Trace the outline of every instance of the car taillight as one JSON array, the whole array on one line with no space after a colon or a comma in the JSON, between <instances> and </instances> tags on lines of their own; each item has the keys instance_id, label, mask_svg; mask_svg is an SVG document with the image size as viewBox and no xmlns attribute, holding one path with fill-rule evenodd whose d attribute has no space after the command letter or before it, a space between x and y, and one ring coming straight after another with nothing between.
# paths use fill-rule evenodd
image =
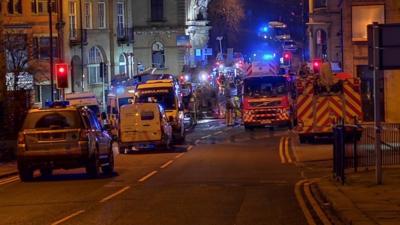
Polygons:
<instances>
[{"instance_id":1,"label":"car taillight","mask_svg":"<svg viewBox=\"0 0 400 225\"><path fill-rule=\"evenodd\" d=\"M88 131L84 129L80 131L80 136L79 140L82 141L88 141Z\"/></svg>"},{"instance_id":2,"label":"car taillight","mask_svg":"<svg viewBox=\"0 0 400 225\"><path fill-rule=\"evenodd\" d=\"M25 136L21 131L18 135L18 144L25 144Z\"/></svg>"}]
</instances>

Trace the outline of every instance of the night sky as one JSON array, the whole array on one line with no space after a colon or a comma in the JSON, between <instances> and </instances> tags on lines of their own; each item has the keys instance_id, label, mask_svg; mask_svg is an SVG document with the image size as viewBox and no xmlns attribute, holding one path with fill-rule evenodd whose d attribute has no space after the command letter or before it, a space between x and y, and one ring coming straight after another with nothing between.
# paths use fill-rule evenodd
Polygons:
<instances>
[{"instance_id":1,"label":"night sky","mask_svg":"<svg viewBox=\"0 0 400 225\"><path fill-rule=\"evenodd\" d=\"M249 53L257 47L258 40L257 33L258 29L264 24L266 24L270 21L281 21L286 23L294 40L301 41L304 36L304 20L302 16L302 0L241 0L244 7L245 17L241 25L240 31L237 35L237 41L230 43L224 43L224 48L229 47L233 47L236 51L244 53ZM210 46L217 49L218 45L214 38L218 35L211 31Z\"/></svg>"}]
</instances>

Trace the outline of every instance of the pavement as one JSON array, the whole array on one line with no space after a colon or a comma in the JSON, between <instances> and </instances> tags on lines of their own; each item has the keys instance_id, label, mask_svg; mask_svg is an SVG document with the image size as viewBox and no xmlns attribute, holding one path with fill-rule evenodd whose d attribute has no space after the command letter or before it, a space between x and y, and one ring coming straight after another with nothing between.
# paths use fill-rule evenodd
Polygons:
<instances>
[{"instance_id":1,"label":"pavement","mask_svg":"<svg viewBox=\"0 0 400 225\"><path fill-rule=\"evenodd\" d=\"M307 179L312 181L314 186L315 195L322 195L320 205L325 209L325 213L332 218L335 218L339 223L349 225L400 225L400 168L388 168L384 169L384 185L375 185L375 171L360 171L356 173L350 171L346 171L346 182L343 186L340 182L335 181L331 176L332 158L332 146L325 144L301 144L293 138L292 141L294 152L298 165L302 167L302 171ZM329 212L331 208L333 212Z\"/></svg>"}]
</instances>

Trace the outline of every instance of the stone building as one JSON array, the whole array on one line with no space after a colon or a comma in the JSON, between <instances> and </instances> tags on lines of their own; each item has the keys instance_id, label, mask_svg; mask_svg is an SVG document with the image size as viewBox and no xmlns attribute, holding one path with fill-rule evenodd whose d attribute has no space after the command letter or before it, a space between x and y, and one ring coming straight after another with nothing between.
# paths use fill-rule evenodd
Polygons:
<instances>
[{"instance_id":1,"label":"stone building","mask_svg":"<svg viewBox=\"0 0 400 225\"><path fill-rule=\"evenodd\" d=\"M69 87L65 92L77 92L90 91L96 94L100 102L104 102L106 96L111 87L112 80L126 80L148 68L157 68L157 73L180 74L185 64L196 66L196 60L204 60L204 58L195 58L195 53L204 49L208 42L207 10L208 0L151 0L147 1L139 0L52 0L53 44L55 62L66 62L70 67L70 76ZM35 59L46 67L40 75L34 73L35 102L39 105L50 99L49 52L50 52L48 0L8 0L1 2L2 15L6 18L6 28L27 35L27 42L32 44L31 52L35 51ZM60 98L61 94L58 89L56 99Z\"/></svg>"},{"instance_id":2,"label":"stone building","mask_svg":"<svg viewBox=\"0 0 400 225\"><path fill-rule=\"evenodd\" d=\"M342 65L342 46L341 23L341 10L337 1L327 0L310 0L309 5L309 21L307 24L308 29L309 49L310 59L318 58L323 59L327 59L335 65L337 69L341 69Z\"/></svg>"},{"instance_id":3,"label":"stone building","mask_svg":"<svg viewBox=\"0 0 400 225\"><path fill-rule=\"evenodd\" d=\"M133 8L141 10L136 10L132 17L135 32L134 55L136 70L139 72L147 68L157 68L157 73L162 73L178 75L182 72L184 65L190 65L195 66L196 62L195 53L201 51L206 47L208 40L208 34L207 17L206 13L208 4L208 0L172 0L168 1L162 0L153 0L147 1L137 0L133 0ZM178 41L183 38L183 42Z\"/></svg>"}]
</instances>

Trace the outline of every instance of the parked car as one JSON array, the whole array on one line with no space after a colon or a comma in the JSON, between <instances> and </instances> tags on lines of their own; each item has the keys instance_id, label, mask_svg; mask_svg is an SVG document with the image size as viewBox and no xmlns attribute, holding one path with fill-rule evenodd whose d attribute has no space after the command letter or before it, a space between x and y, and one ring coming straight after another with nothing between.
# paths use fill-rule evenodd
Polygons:
<instances>
[{"instance_id":1,"label":"parked car","mask_svg":"<svg viewBox=\"0 0 400 225\"><path fill-rule=\"evenodd\" d=\"M125 105L121 107L119 137L119 151L121 154L126 152L126 150L149 148L160 148L169 149L172 138L172 128L168 121L167 115L162 107L156 103L137 103L133 104Z\"/></svg>"},{"instance_id":2,"label":"parked car","mask_svg":"<svg viewBox=\"0 0 400 225\"><path fill-rule=\"evenodd\" d=\"M64 103L53 103L47 107L40 109L33 109L29 111L19 134L18 141L17 162L20 179L23 181L28 181L32 179L34 170L39 169L42 176L48 176L52 174L53 169L57 169L61 168L66 169L85 167L88 174L94 177L98 176L101 169L104 174L112 175L114 168L114 157L112 149L112 140L109 134L103 130L94 112L87 107L68 106Z\"/></svg>"}]
</instances>

